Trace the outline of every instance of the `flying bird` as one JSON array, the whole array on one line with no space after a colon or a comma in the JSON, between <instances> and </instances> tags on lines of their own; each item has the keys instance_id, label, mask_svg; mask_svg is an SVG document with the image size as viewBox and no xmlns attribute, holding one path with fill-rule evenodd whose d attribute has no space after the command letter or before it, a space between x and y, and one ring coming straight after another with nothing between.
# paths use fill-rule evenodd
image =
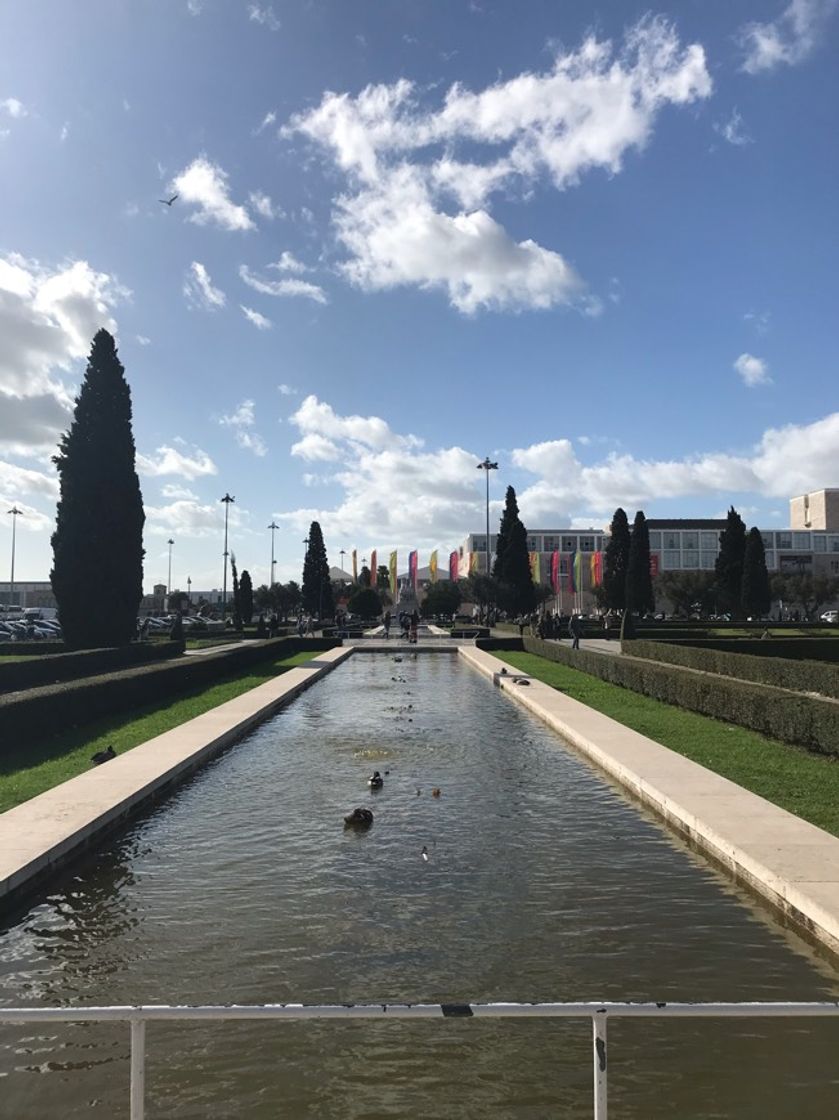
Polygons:
<instances>
[{"instance_id":1,"label":"flying bird","mask_svg":"<svg viewBox=\"0 0 839 1120\"><path fill-rule=\"evenodd\" d=\"M179 196L177 193L170 198L166 200L160 199L158 201L165 205L171 207L174 202Z\"/></svg>"}]
</instances>

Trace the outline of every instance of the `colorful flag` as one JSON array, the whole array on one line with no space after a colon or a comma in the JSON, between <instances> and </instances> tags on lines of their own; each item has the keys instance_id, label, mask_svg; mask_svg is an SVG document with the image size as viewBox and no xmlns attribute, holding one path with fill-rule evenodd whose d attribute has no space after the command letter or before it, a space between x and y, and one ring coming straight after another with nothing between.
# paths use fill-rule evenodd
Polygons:
<instances>
[{"instance_id":1,"label":"colorful flag","mask_svg":"<svg viewBox=\"0 0 839 1120\"><path fill-rule=\"evenodd\" d=\"M560 555L558 551L554 551L551 556L551 584L555 594L559 594L560 580Z\"/></svg>"},{"instance_id":2,"label":"colorful flag","mask_svg":"<svg viewBox=\"0 0 839 1120\"><path fill-rule=\"evenodd\" d=\"M479 554L475 550L469 554L469 574L477 574L478 570L478 560Z\"/></svg>"},{"instance_id":3,"label":"colorful flag","mask_svg":"<svg viewBox=\"0 0 839 1120\"><path fill-rule=\"evenodd\" d=\"M603 552L598 550L595 554L596 559L595 564L595 586L601 586L603 582Z\"/></svg>"},{"instance_id":4,"label":"colorful flag","mask_svg":"<svg viewBox=\"0 0 839 1120\"><path fill-rule=\"evenodd\" d=\"M352 568L353 582L357 584L358 580L357 555L357 550L353 548L352 553Z\"/></svg>"},{"instance_id":5,"label":"colorful flag","mask_svg":"<svg viewBox=\"0 0 839 1120\"><path fill-rule=\"evenodd\" d=\"M449 577L452 583L456 583L458 579L458 552L455 550L450 553L449 562Z\"/></svg>"},{"instance_id":6,"label":"colorful flag","mask_svg":"<svg viewBox=\"0 0 839 1120\"><path fill-rule=\"evenodd\" d=\"M652 578L658 577L659 571L659 554L655 553L651 553L649 562L650 570L650 574Z\"/></svg>"},{"instance_id":7,"label":"colorful flag","mask_svg":"<svg viewBox=\"0 0 839 1120\"><path fill-rule=\"evenodd\" d=\"M409 552L408 563L408 567L409 581L415 592L417 591L417 576L418 554L417 550L413 550Z\"/></svg>"},{"instance_id":8,"label":"colorful flag","mask_svg":"<svg viewBox=\"0 0 839 1120\"><path fill-rule=\"evenodd\" d=\"M570 552L568 559L568 591L573 594L577 591L576 574L576 552Z\"/></svg>"},{"instance_id":9,"label":"colorful flag","mask_svg":"<svg viewBox=\"0 0 839 1120\"><path fill-rule=\"evenodd\" d=\"M389 559L389 565L390 587L391 595L395 598L396 594L397 580L397 551L391 551Z\"/></svg>"},{"instance_id":10,"label":"colorful flag","mask_svg":"<svg viewBox=\"0 0 839 1120\"><path fill-rule=\"evenodd\" d=\"M370 566L371 580L370 585L372 589L376 590L378 585L377 576L377 551L374 549L371 553L370 562Z\"/></svg>"},{"instance_id":11,"label":"colorful flag","mask_svg":"<svg viewBox=\"0 0 839 1120\"><path fill-rule=\"evenodd\" d=\"M434 550L431 554L429 562L430 581L435 584L437 580L438 558L438 551Z\"/></svg>"},{"instance_id":12,"label":"colorful flag","mask_svg":"<svg viewBox=\"0 0 839 1120\"><path fill-rule=\"evenodd\" d=\"M532 552L529 554L531 577L533 582L538 585L541 581L541 575L540 552Z\"/></svg>"},{"instance_id":13,"label":"colorful flag","mask_svg":"<svg viewBox=\"0 0 839 1120\"><path fill-rule=\"evenodd\" d=\"M574 574L575 590L582 593L583 587L583 578L582 555L581 551L576 551L574 555Z\"/></svg>"},{"instance_id":14,"label":"colorful flag","mask_svg":"<svg viewBox=\"0 0 839 1120\"><path fill-rule=\"evenodd\" d=\"M589 565L590 587L597 587L597 552L590 553L589 561Z\"/></svg>"}]
</instances>

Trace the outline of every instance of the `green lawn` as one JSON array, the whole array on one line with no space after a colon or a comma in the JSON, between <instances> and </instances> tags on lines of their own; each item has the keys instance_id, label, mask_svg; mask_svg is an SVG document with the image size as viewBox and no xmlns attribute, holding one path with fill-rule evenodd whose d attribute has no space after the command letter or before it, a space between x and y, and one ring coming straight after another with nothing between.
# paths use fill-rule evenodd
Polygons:
<instances>
[{"instance_id":1,"label":"green lawn","mask_svg":"<svg viewBox=\"0 0 839 1120\"><path fill-rule=\"evenodd\" d=\"M118 755L259 685L294 666L310 661L315 654L309 651L254 667L244 673L232 676L208 688L200 688L177 697L146 705L126 713L102 718L81 728L65 732L42 742L3 752L0 756L0 813L89 769L91 755L113 743Z\"/></svg>"},{"instance_id":2,"label":"green lawn","mask_svg":"<svg viewBox=\"0 0 839 1120\"><path fill-rule=\"evenodd\" d=\"M587 674L527 653L496 651L496 657L558 689L577 700L721 775L831 833L839 836L839 760L811 753L762 736L757 733L678 708L602 681Z\"/></svg>"}]
</instances>

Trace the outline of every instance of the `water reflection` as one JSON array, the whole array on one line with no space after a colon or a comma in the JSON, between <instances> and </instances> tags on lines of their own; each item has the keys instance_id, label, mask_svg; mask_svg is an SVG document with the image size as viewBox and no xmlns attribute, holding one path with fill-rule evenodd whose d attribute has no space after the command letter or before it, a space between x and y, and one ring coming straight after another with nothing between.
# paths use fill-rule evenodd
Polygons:
<instances>
[{"instance_id":1,"label":"water reflection","mask_svg":"<svg viewBox=\"0 0 839 1120\"><path fill-rule=\"evenodd\" d=\"M0 998L4 1004L545 999L822 999L839 995L833 971L559 744L553 734L448 655L418 657L396 667L385 655L358 655L115 840L64 875L49 896L0 937ZM154 1117L276 1117L326 1117L587 1115L590 1104L590 1044L588 1023L446 1021L426 1023L152 1025L149 1029L149 1093ZM623 1117L800 1117L804 1092L813 1111L839 1115L836 1059L839 1023L630 1023L611 1027L613 1109ZM76 1025L52 1029L0 1028L0 1092L14 1118L80 1117L96 1106L110 1117L127 1116L128 1028ZM344 832L343 814L366 803L376 819L367 833ZM366 789L372 763L387 774L381 794Z\"/></svg>"}]
</instances>

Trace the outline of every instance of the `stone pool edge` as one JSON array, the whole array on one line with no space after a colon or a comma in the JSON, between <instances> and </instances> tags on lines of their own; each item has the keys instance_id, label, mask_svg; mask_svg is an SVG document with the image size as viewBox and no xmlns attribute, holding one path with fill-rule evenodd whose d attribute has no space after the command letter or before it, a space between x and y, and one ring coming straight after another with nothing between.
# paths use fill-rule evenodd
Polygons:
<instances>
[{"instance_id":1,"label":"stone pool edge","mask_svg":"<svg viewBox=\"0 0 839 1120\"><path fill-rule=\"evenodd\" d=\"M732 875L769 902L797 927L839 957L839 839L708 769L601 714L548 685L514 669L488 652L462 646L457 653L477 670L492 678L505 694L535 714L640 801ZM515 683L524 677L526 686Z\"/></svg>"},{"instance_id":2,"label":"stone pool edge","mask_svg":"<svg viewBox=\"0 0 839 1120\"><path fill-rule=\"evenodd\" d=\"M294 668L162 734L140 744L106 764L94 768L0 814L0 911L106 832L110 830L206 763L353 654L352 647L313 652L312 661Z\"/></svg>"}]
</instances>

